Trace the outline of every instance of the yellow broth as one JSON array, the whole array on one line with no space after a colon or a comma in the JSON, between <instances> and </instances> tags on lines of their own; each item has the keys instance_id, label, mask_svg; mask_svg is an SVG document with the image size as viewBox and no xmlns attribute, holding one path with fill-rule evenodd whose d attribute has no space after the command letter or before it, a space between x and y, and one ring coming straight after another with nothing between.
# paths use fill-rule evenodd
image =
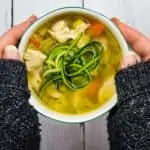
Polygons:
<instances>
[{"instance_id":1,"label":"yellow broth","mask_svg":"<svg viewBox=\"0 0 150 150\"><path fill-rule=\"evenodd\" d=\"M90 41L98 41L103 45L104 49L98 65L96 69L92 73L92 78L88 85L82 88L75 90L69 89L66 85L62 85L59 91L54 83L49 84L44 90L39 97L39 87L44 79L43 74L45 67L45 62L42 67L37 73L37 69L28 71L28 79L30 87L32 94L36 95L41 103L48 108L60 113L71 114L80 114L88 112L96 109L100 107L112 98L115 93L114 77L119 68L120 62L122 58L122 52L120 47L117 41L108 28L104 27L104 31L99 35L95 37L90 37ZM25 55L28 50L36 50L41 52L47 57L51 52L51 48L60 43L53 37L47 31L51 29L53 24L60 20L66 20L69 27L73 26L74 20L80 19L84 20L87 24L92 25L93 22L100 23L99 21L94 18L89 17L85 16L81 16L77 14L63 15L50 20L41 26L32 36L29 41L26 49L24 53ZM89 29L87 29L84 34L90 35ZM27 66L27 61L28 60L24 59Z\"/></svg>"}]
</instances>

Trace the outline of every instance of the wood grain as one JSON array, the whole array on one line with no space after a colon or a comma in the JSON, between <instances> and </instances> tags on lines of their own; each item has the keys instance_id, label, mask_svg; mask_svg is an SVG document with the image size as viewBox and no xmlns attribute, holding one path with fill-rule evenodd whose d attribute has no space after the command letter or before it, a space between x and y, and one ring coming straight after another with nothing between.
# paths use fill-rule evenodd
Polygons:
<instances>
[{"instance_id":1,"label":"wood grain","mask_svg":"<svg viewBox=\"0 0 150 150\"><path fill-rule=\"evenodd\" d=\"M92 121L85 123L85 149L88 150L109 150L108 138L107 129L107 121L106 123L107 114L104 115Z\"/></svg>"},{"instance_id":2,"label":"wood grain","mask_svg":"<svg viewBox=\"0 0 150 150\"><path fill-rule=\"evenodd\" d=\"M115 16L119 18L123 21L131 25L139 30L145 34L145 35L150 36L150 28L149 30L150 22L150 18L148 14L148 13L150 9L150 1L148 0L112 0L114 1L110 0L84 0L84 6L92 9L102 13L110 18Z\"/></svg>"},{"instance_id":3,"label":"wood grain","mask_svg":"<svg viewBox=\"0 0 150 150\"><path fill-rule=\"evenodd\" d=\"M44 117L45 116L38 116L40 117L40 121L42 125L42 137L41 150L76 150L82 150L83 148L83 134L82 129L79 124L71 124L73 125L58 122L54 121Z\"/></svg>"},{"instance_id":4,"label":"wood grain","mask_svg":"<svg viewBox=\"0 0 150 150\"><path fill-rule=\"evenodd\" d=\"M0 3L2 3L0 6L0 17L1 21L0 26L0 35L9 28L10 28L11 24L11 1L9 0L2 0L4 1Z\"/></svg>"},{"instance_id":5,"label":"wood grain","mask_svg":"<svg viewBox=\"0 0 150 150\"><path fill-rule=\"evenodd\" d=\"M42 138L41 145L41 150L82 150L83 148L83 135L82 128L80 128L80 124L72 125L57 122L44 117L40 115L39 114L40 121L42 125L41 127L42 131L41 134ZM33 14L37 15L38 17L52 10L60 7L69 6L81 6L82 4L81 0L33 0L28 0L22 1L18 0L14 0L14 24L16 24L27 18L29 16Z\"/></svg>"},{"instance_id":6,"label":"wood grain","mask_svg":"<svg viewBox=\"0 0 150 150\"><path fill-rule=\"evenodd\" d=\"M149 14L150 8L150 1L148 0L125 0L126 3L125 4L126 12L125 10L127 21L128 21L127 23L131 24L133 27L139 30L147 36L150 37L150 18L148 14ZM122 4L123 6L123 3Z\"/></svg>"},{"instance_id":7,"label":"wood grain","mask_svg":"<svg viewBox=\"0 0 150 150\"><path fill-rule=\"evenodd\" d=\"M38 16L39 17L53 10L61 7L70 6L81 6L82 4L82 0L23 0L25 1L18 0L14 0L14 22L15 24L18 23L24 19L25 19L31 15L34 14Z\"/></svg>"}]
</instances>

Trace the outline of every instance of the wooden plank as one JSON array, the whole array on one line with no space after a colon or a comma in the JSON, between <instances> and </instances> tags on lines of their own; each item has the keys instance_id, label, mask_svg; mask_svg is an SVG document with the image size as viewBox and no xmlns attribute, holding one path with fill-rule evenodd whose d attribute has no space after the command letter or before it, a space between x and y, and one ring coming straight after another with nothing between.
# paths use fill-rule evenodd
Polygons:
<instances>
[{"instance_id":1,"label":"wooden plank","mask_svg":"<svg viewBox=\"0 0 150 150\"><path fill-rule=\"evenodd\" d=\"M0 6L0 16L1 20L0 27L0 35L9 28L10 28L11 24L11 1L9 0L4 0L2 4Z\"/></svg>"},{"instance_id":2,"label":"wooden plank","mask_svg":"<svg viewBox=\"0 0 150 150\"><path fill-rule=\"evenodd\" d=\"M18 0L14 0L14 22L15 24L20 22L21 20L25 19L29 16L33 14L38 15L36 16L41 16L50 11L61 7L70 6L81 6L82 4L82 0L28 0L22 1Z\"/></svg>"},{"instance_id":3,"label":"wooden plank","mask_svg":"<svg viewBox=\"0 0 150 150\"><path fill-rule=\"evenodd\" d=\"M106 125L106 116L108 115L105 115L97 119L92 121L85 124L85 149L88 150L109 150L108 137ZM105 15L110 18L114 16L117 16L123 20L125 20L125 12L123 11L124 7L122 6L119 5L118 1L119 0L112 0L114 1L108 0L98 0L100 1L95 0L91 1L92 0L85 0L84 2L84 6L87 8L89 8L101 13ZM119 8L118 5L121 6Z\"/></svg>"},{"instance_id":4,"label":"wooden plank","mask_svg":"<svg viewBox=\"0 0 150 150\"><path fill-rule=\"evenodd\" d=\"M63 150L61 149L68 150L82 150L83 148L83 134L82 129L80 126L80 124L72 125L61 123L51 120L40 115L39 114L40 121L42 125L41 127L42 131L42 135L41 150ZM82 4L81 0L33 0L19 1L21 0L14 0L14 23L16 24L20 22L32 14L37 14L35 15L40 16L52 10L60 7L69 6L81 6Z\"/></svg>"},{"instance_id":5,"label":"wooden plank","mask_svg":"<svg viewBox=\"0 0 150 150\"><path fill-rule=\"evenodd\" d=\"M129 24L138 29L148 36L150 36L150 29L149 31L150 23L150 18L147 13L150 9L150 2L149 0L145 0L143 3L143 0L96 0L84 0L84 6L87 8L89 8L102 13L110 18L116 16L125 22ZM108 137L107 133L106 124L106 116L102 116L101 118L94 120L91 122L85 124L85 149L88 150L109 150L109 146L107 138Z\"/></svg>"},{"instance_id":6,"label":"wooden plank","mask_svg":"<svg viewBox=\"0 0 150 150\"><path fill-rule=\"evenodd\" d=\"M42 137L41 150L76 150L82 150L83 148L83 134L82 129L79 124L75 124L69 125L71 124L66 124L50 120L51 119L46 118L43 116L38 116L40 117L40 121L42 125Z\"/></svg>"},{"instance_id":7,"label":"wooden plank","mask_svg":"<svg viewBox=\"0 0 150 150\"><path fill-rule=\"evenodd\" d=\"M85 150L109 150L108 137L107 130L107 126L106 122L107 114L104 115L92 121L85 123Z\"/></svg>"},{"instance_id":8,"label":"wooden plank","mask_svg":"<svg viewBox=\"0 0 150 150\"><path fill-rule=\"evenodd\" d=\"M149 30L150 24L150 16L149 18L148 13L150 9L150 1L148 0L126 0L125 3L125 7L127 11L124 10L125 14L126 12L126 17L128 21L128 23L132 25L134 27L139 30L146 35L150 37L150 28ZM123 6L123 3L122 4Z\"/></svg>"},{"instance_id":9,"label":"wooden plank","mask_svg":"<svg viewBox=\"0 0 150 150\"><path fill-rule=\"evenodd\" d=\"M84 3L85 7L95 10L102 13L110 18L116 16L122 20L126 22L134 27L138 29L146 35L150 36L150 32L149 28L150 24L150 17L148 17L148 13L150 9L150 1L148 0L112 0L92 0L94 1L88 0L83 0L85 1Z\"/></svg>"},{"instance_id":10,"label":"wooden plank","mask_svg":"<svg viewBox=\"0 0 150 150\"><path fill-rule=\"evenodd\" d=\"M87 8L89 8L101 13L111 18L111 17L116 16L120 18L121 19L126 19L126 9L122 3L125 3L126 0L123 0L123 2L120 0L98 0L100 1L95 0L91 1L92 0L84 0L84 6Z\"/></svg>"}]
</instances>

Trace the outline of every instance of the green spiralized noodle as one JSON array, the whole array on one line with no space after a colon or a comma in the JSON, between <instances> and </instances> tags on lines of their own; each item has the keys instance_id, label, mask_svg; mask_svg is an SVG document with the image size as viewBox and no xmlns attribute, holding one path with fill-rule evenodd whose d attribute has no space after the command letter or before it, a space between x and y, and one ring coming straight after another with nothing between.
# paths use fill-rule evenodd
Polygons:
<instances>
[{"instance_id":1,"label":"green spiralized noodle","mask_svg":"<svg viewBox=\"0 0 150 150\"><path fill-rule=\"evenodd\" d=\"M88 84L91 80L92 75L92 71L98 66L100 60L101 54L103 51L103 47L101 43L96 41L92 41L87 44L81 48L77 50L76 46L81 37L81 35L79 35L76 39L70 42L71 43L67 45L65 44L61 44L57 45L51 49L51 52L48 57L46 61L46 69L43 73L43 76L45 79L40 89L40 95L49 84L54 83L55 83L57 88L59 88L63 82L69 89L74 90L82 88L88 85ZM77 80L78 78L82 81Z\"/></svg>"},{"instance_id":2,"label":"green spiralized noodle","mask_svg":"<svg viewBox=\"0 0 150 150\"><path fill-rule=\"evenodd\" d=\"M39 49L46 54L48 54L50 50L50 47L54 44L54 40L50 39L52 38L48 38L43 41L42 42Z\"/></svg>"}]
</instances>

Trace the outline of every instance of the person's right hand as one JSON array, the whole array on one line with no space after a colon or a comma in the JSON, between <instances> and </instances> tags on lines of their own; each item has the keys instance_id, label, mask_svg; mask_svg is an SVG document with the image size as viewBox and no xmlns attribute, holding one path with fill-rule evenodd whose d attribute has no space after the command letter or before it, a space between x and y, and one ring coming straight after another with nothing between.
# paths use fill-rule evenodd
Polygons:
<instances>
[{"instance_id":1,"label":"person's right hand","mask_svg":"<svg viewBox=\"0 0 150 150\"><path fill-rule=\"evenodd\" d=\"M146 37L139 32L134 29L131 27L123 23L118 19L116 18L112 18L112 20L120 29L124 36L126 40L131 46L135 53L136 53L140 56L142 61L146 61L150 60L150 39ZM121 67L122 69L128 67L128 66L136 64L138 61L137 57L135 56L137 55L132 54L124 58L122 62L121 63Z\"/></svg>"},{"instance_id":2,"label":"person's right hand","mask_svg":"<svg viewBox=\"0 0 150 150\"><path fill-rule=\"evenodd\" d=\"M10 29L1 36L0 37L0 59L10 59L21 60L21 58L19 52L16 47L15 47L18 42L19 41L21 37L27 29L37 18L37 17L33 15L34 16L29 17L27 20L20 24L15 26L14 27Z\"/></svg>"}]
</instances>

